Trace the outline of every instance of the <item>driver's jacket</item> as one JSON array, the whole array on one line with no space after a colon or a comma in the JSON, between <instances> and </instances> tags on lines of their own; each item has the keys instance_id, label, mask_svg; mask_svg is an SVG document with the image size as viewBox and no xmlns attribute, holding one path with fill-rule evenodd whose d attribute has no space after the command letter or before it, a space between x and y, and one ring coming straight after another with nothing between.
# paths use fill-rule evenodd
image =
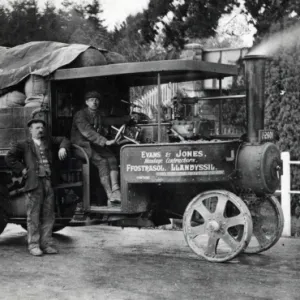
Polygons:
<instances>
[{"instance_id":1,"label":"driver's jacket","mask_svg":"<svg viewBox=\"0 0 300 300\"><path fill-rule=\"evenodd\" d=\"M85 150L90 159L92 154L91 145L95 145L99 146L104 147L107 140L104 136L100 134L102 130L102 118L99 111L92 113L88 108L84 108L76 113L74 117L71 132L71 142L80 146Z\"/></svg>"}]
</instances>

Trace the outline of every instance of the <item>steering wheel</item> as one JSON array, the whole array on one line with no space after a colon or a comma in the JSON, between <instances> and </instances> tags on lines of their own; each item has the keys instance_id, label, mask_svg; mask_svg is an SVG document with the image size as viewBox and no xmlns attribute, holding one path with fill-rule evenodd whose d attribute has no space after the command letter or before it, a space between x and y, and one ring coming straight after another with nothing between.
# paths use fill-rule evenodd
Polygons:
<instances>
[{"instance_id":1,"label":"steering wheel","mask_svg":"<svg viewBox=\"0 0 300 300\"><path fill-rule=\"evenodd\" d=\"M119 129L113 126L110 127L115 130L116 131L117 131L114 141L115 139L116 143L119 143L122 138L123 138L135 144L140 144L139 142L134 139L128 137L124 135L126 127L126 124L123 124Z\"/></svg>"},{"instance_id":2,"label":"steering wheel","mask_svg":"<svg viewBox=\"0 0 300 300\"><path fill-rule=\"evenodd\" d=\"M117 142L119 142L119 140L123 137L126 127L126 126L124 123L118 130L117 128L117 133L114 140Z\"/></svg>"}]
</instances>

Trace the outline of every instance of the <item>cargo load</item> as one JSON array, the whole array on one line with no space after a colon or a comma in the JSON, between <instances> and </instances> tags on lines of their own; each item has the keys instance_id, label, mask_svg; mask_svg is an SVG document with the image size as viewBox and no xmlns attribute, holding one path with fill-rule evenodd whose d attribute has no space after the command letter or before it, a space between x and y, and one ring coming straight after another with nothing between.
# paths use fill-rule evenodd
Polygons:
<instances>
[{"instance_id":1,"label":"cargo load","mask_svg":"<svg viewBox=\"0 0 300 300\"><path fill-rule=\"evenodd\" d=\"M76 68L92 66L96 66L126 62L126 59L120 54L103 49L96 48L89 45L79 44L69 44L47 41L35 41L9 48L3 47L0 48L0 69L1 73L0 78L0 108L5 108L21 106L37 107L47 103L47 77L56 70L62 68Z\"/></svg>"}]
</instances>

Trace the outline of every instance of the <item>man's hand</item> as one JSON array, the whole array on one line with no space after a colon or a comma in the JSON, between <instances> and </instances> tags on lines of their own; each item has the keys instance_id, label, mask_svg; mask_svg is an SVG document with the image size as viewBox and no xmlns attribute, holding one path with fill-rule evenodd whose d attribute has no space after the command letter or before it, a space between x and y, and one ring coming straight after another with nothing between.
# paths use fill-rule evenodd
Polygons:
<instances>
[{"instance_id":1,"label":"man's hand","mask_svg":"<svg viewBox=\"0 0 300 300\"><path fill-rule=\"evenodd\" d=\"M65 148L60 148L58 154L58 156L60 160L64 160L67 156L67 152Z\"/></svg>"},{"instance_id":2,"label":"man's hand","mask_svg":"<svg viewBox=\"0 0 300 300\"><path fill-rule=\"evenodd\" d=\"M107 146L109 146L115 144L115 140L107 140L105 144Z\"/></svg>"},{"instance_id":3,"label":"man's hand","mask_svg":"<svg viewBox=\"0 0 300 300\"><path fill-rule=\"evenodd\" d=\"M27 178L28 172L26 168L25 167L22 171L22 176L25 180Z\"/></svg>"}]
</instances>

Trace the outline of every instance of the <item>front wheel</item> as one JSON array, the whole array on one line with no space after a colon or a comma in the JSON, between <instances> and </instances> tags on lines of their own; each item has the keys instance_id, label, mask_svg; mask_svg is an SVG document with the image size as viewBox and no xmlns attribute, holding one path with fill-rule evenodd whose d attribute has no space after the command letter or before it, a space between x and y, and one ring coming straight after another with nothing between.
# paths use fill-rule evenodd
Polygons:
<instances>
[{"instance_id":1,"label":"front wheel","mask_svg":"<svg viewBox=\"0 0 300 300\"><path fill-rule=\"evenodd\" d=\"M216 262L223 262L231 260L239 254L249 243L252 233L252 221L250 212L246 205L241 198L230 192L225 190L213 190L199 194L190 202L185 211L183 219L183 231L186 241L192 250L198 255L209 261Z\"/></svg>"}]
</instances>

